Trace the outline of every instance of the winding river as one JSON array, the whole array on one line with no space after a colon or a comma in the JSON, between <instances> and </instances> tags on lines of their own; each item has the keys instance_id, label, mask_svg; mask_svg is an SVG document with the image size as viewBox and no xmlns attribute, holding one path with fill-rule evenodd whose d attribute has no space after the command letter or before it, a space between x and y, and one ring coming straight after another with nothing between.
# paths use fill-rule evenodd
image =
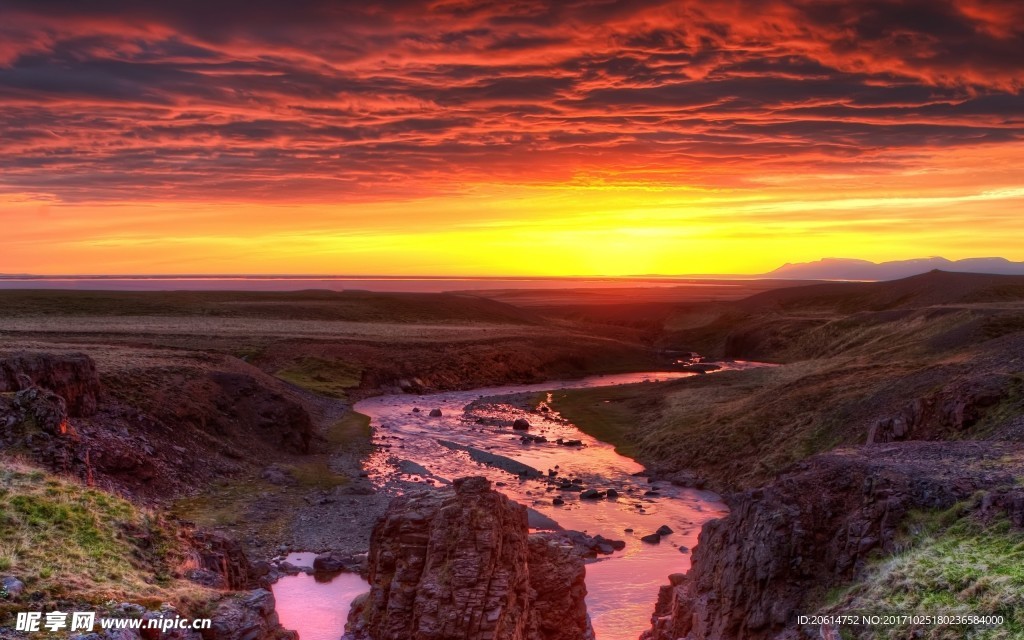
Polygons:
<instances>
[{"instance_id":1,"label":"winding river","mask_svg":"<svg viewBox=\"0 0 1024 640\"><path fill-rule=\"evenodd\" d=\"M717 494L648 480L640 463L617 453L612 446L587 435L553 411L537 411L509 398L522 394L544 394L563 389L588 388L668 380L697 375L675 371L607 375L571 380L423 395L398 394L374 397L355 404L355 410L370 416L377 448L364 465L374 483L384 490L395 491L394 480L442 486L461 476L478 475L488 477L499 491L531 509L531 527L541 529L565 528L626 542L625 548L586 565L587 606L598 640L635 639L648 626L660 586L667 583L667 575L689 570L691 550L705 521L723 516L727 510ZM342 634L351 600L368 587L357 574L342 574L326 582L303 574L281 578L273 587L284 626L299 630L303 640L337 640ZM547 481L547 470L556 470L558 478L581 479L583 487L619 491L616 499L582 500L578 490L560 490ZM510 425L517 417L530 421L530 436L545 436L546 442L523 443L523 431L514 431ZM674 530L655 545L640 540L664 525ZM526 465L541 472L542 477L524 477L515 472L515 465ZM298 566L310 566L313 554L292 554L288 559ZM724 369L751 368L762 364L738 362L724 364ZM561 446L556 440L580 440L580 446ZM565 504L553 505L556 495ZM442 415L429 415L436 408Z\"/></svg>"},{"instance_id":2,"label":"winding river","mask_svg":"<svg viewBox=\"0 0 1024 640\"><path fill-rule=\"evenodd\" d=\"M649 483L639 463L615 452L614 447L585 434L553 413L529 412L504 403L464 413L466 405L486 397L564 389L608 386L687 377L694 373L658 372L597 376L576 380L491 388L417 396L404 394L374 397L357 403L354 409L371 417L378 449L365 464L375 484L384 485L397 474L437 486L466 475L486 475L504 494L563 527L626 542L626 548L587 565L587 606L599 640L635 638L647 627L661 585L666 584L668 574L688 571L690 562L689 549L695 545L702 523L725 514L727 509L715 493L678 487L665 482ZM542 471L557 469L559 477L581 479L586 487L618 490L618 499L582 500L578 491L551 491L545 478L524 479L517 474L475 461L462 446L509 458ZM547 442L523 444L521 434L504 425L521 416L531 422L530 434L546 436ZM643 543L640 538L666 524L674 531L658 544ZM557 438L582 441L582 447L556 445ZM757 365L731 362L726 368L743 368ZM552 528L552 522L534 521L537 528ZM551 502L558 495L566 504L557 507ZM441 409L441 417L428 415L432 409Z\"/></svg>"}]
</instances>

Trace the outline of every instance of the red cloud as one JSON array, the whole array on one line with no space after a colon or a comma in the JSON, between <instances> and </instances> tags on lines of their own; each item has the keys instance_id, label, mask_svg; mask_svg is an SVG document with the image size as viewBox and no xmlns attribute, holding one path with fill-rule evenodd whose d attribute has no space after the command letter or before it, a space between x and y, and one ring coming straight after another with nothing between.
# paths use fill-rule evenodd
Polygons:
<instances>
[{"instance_id":1,"label":"red cloud","mask_svg":"<svg viewBox=\"0 0 1024 640\"><path fill-rule=\"evenodd\" d=\"M1017 142L1023 135L1024 4L1015 1L945 0L827 0L680 2L675 1L473 2L466 0L386 3L291 2L285 11L278 2L85 3L69 0L45 3L8 0L0 36L1 189L77 200L197 198L294 198L316 200L457 192L478 181L546 182L569 179L576 173L643 176L648 179L736 185L758 167L787 173L828 163L856 170L909 166L919 150Z\"/></svg>"}]
</instances>

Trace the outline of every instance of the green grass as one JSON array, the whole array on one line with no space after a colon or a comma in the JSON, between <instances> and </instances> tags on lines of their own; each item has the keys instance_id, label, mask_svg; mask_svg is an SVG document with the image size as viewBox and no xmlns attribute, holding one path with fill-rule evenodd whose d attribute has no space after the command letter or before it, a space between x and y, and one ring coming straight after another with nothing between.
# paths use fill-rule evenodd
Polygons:
<instances>
[{"instance_id":1,"label":"green grass","mask_svg":"<svg viewBox=\"0 0 1024 640\"><path fill-rule=\"evenodd\" d=\"M0 571L18 576L41 605L59 599L68 599L91 603L101 603L111 599L146 598L174 602L176 593L195 592L198 588L171 578L171 573L184 556L175 532L152 513L115 496L7 459L0 459ZM15 603L0 601L0 621L17 609Z\"/></svg>"},{"instance_id":2,"label":"green grass","mask_svg":"<svg viewBox=\"0 0 1024 640\"><path fill-rule=\"evenodd\" d=\"M290 468L291 474L301 486L311 488L328 489L345 484L349 481L348 477L332 470L328 462L323 460L317 460L295 465Z\"/></svg>"},{"instance_id":3,"label":"green grass","mask_svg":"<svg viewBox=\"0 0 1024 640\"><path fill-rule=\"evenodd\" d=\"M360 413L350 410L340 419L328 428L325 434L326 440L338 450L366 453L372 449L372 430L370 426L370 417Z\"/></svg>"},{"instance_id":4,"label":"green grass","mask_svg":"<svg viewBox=\"0 0 1024 640\"><path fill-rule=\"evenodd\" d=\"M602 441L613 445L619 454L629 457L637 457L638 451L636 425L639 411L631 401L635 400L638 391L633 384L625 386L559 391L552 394L551 407L574 424L582 431Z\"/></svg>"},{"instance_id":5,"label":"green grass","mask_svg":"<svg viewBox=\"0 0 1024 640\"><path fill-rule=\"evenodd\" d=\"M619 452L645 463L680 469L691 469L710 480L721 489L760 484L791 463L844 442L863 442L863 433L851 431L846 413L862 396L867 377L863 368L810 362L743 371L727 371L662 383L635 384L618 387L559 391L553 395L553 407L585 432L614 445ZM824 412L821 408L823 396L831 401Z\"/></svg>"},{"instance_id":6,"label":"green grass","mask_svg":"<svg viewBox=\"0 0 1024 640\"><path fill-rule=\"evenodd\" d=\"M893 640L910 637L943 640L973 638L997 640L1024 637L1024 531L1013 529L1005 519L983 524L968 514L966 505L959 505L947 511L910 514L907 520L906 550L871 567L864 578L851 587L832 595L832 604L826 608L829 613L876 614L890 613L954 615L958 614L999 615L1004 617L1004 624L990 629L947 625L914 627L901 625L855 631L849 637Z\"/></svg>"},{"instance_id":7,"label":"green grass","mask_svg":"<svg viewBox=\"0 0 1024 640\"><path fill-rule=\"evenodd\" d=\"M668 382L558 391L553 396L553 407L586 433L614 445L619 452L654 467L690 470L707 479L714 489L731 490L762 485L792 464L839 446L864 444L873 415L892 415L913 398L929 397L946 374L940 366L929 368L914 360L892 363L830 358L756 369L720 372ZM995 432L995 426L1009 423L1021 411L1024 383L1017 381L1002 404L986 407L982 418L968 430L958 432L958 438L983 436ZM918 438L944 434L935 426L935 432L917 433Z\"/></svg>"},{"instance_id":8,"label":"green grass","mask_svg":"<svg viewBox=\"0 0 1024 640\"><path fill-rule=\"evenodd\" d=\"M360 365L338 360L328 360L312 357L305 357L284 367L276 372L277 377L312 392L331 397L342 399L347 399L347 391L353 388L358 387L361 381L362 369Z\"/></svg>"},{"instance_id":9,"label":"green grass","mask_svg":"<svg viewBox=\"0 0 1024 640\"><path fill-rule=\"evenodd\" d=\"M260 481L224 481L214 485L199 495L179 499L175 501L170 512L176 517L193 522L202 527L217 527L234 526L247 517L251 505L261 493L272 490L274 486Z\"/></svg>"}]
</instances>

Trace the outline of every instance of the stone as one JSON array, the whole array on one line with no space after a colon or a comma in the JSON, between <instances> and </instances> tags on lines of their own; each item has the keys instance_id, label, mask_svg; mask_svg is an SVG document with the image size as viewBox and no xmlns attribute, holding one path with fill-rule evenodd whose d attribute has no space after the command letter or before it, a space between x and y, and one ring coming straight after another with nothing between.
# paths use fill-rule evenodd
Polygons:
<instances>
[{"instance_id":1,"label":"stone","mask_svg":"<svg viewBox=\"0 0 1024 640\"><path fill-rule=\"evenodd\" d=\"M254 586L257 578L241 544L232 538L222 533L203 530L184 529L181 534L188 547L188 557L186 561L185 572L194 571L192 580L211 586L219 582L221 588L242 590ZM210 573L219 576L219 581L211 578Z\"/></svg>"},{"instance_id":2,"label":"stone","mask_svg":"<svg viewBox=\"0 0 1024 640\"><path fill-rule=\"evenodd\" d=\"M16 599L25 591L25 586L23 582L14 576L3 576L0 580L0 592L5 592L8 599Z\"/></svg>"},{"instance_id":3,"label":"stone","mask_svg":"<svg viewBox=\"0 0 1024 640\"><path fill-rule=\"evenodd\" d=\"M441 410L442 409L436 408L430 410L429 415L431 417L442 417L443 414Z\"/></svg>"},{"instance_id":4,"label":"stone","mask_svg":"<svg viewBox=\"0 0 1024 640\"><path fill-rule=\"evenodd\" d=\"M294 484L295 480L290 471L276 465L272 465L263 470L260 477L271 484L278 485L285 485Z\"/></svg>"},{"instance_id":5,"label":"stone","mask_svg":"<svg viewBox=\"0 0 1024 640\"><path fill-rule=\"evenodd\" d=\"M220 600L211 617L212 621L208 636L204 631L204 637L211 637L217 640L297 640L297 634L282 627L275 609L276 603L271 591L264 589L257 589L252 591L233 594Z\"/></svg>"},{"instance_id":6,"label":"stone","mask_svg":"<svg viewBox=\"0 0 1024 640\"><path fill-rule=\"evenodd\" d=\"M353 601L344 638L348 640L406 640L412 638L475 640L592 640L593 635L585 609L585 566L574 545L561 534L529 534L526 509L491 488L489 481L482 477L459 478L448 488L410 493L394 499L372 534L367 574L371 592Z\"/></svg>"},{"instance_id":7,"label":"stone","mask_svg":"<svg viewBox=\"0 0 1024 640\"><path fill-rule=\"evenodd\" d=\"M524 418L518 418L513 422L512 427L515 430L529 430L531 427L530 423Z\"/></svg>"},{"instance_id":8,"label":"stone","mask_svg":"<svg viewBox=\"0 0 1024 640\"><path fill-rule=\"evenodd\" d=\"M335 573L345 570L350 566L356 564L352 558L333 552L327 552L316 556L313 563L313 569L316 574Z\"/></svg>"},{"instance_id":9,"label":"stone","mask_svg":"<svg viewBox=\"0 0 1024 640\"><path fill-rule=\"evenodd\" d=\"M656 533L661 536L672 534L674 531L667 525L662 525L657 529Z\"/></svg>"},{"instance_id":10,"label":"stone","mask_svg":"<svg viewBox=\"0 0 1024 640\"><path fill-rule=\"evenodd\" d=\"M656 533L652 533L654 534L649 534L642 537L640 541L650 544L659 544L661 540L661 536Z\"/></svg>"}]
</instances>

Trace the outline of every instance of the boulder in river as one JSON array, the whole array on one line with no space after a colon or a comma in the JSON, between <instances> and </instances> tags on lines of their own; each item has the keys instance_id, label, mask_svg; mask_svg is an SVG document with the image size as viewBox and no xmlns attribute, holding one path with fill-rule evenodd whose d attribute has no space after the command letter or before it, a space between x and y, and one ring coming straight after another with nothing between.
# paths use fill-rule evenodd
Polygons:
<instances>
[{"instance_id":1,"label":"boulder in river","mask_svg":"<svg viewBox=\"0 0 1024 640\"><path fill-rule=\"evenodd\" d=\"M435 408L430 410L429 415L431 417L442 417L442 413L441 409L437 408Z\"/></svg>"},{"instance_id":2,"label":"boulder in river","mask_svg":"<svg viewBox=\"0 0 1024 640\"><path fill-rule=\"evenodd\" d=\"M657 533L653 533L642 537L640 541L650 544L659 544L661 540L661 535Z\"/></svg>"},{"instance_id":3,"label":"boulder in river","mask_svg":"<svg viewBox=\"0 0 1024 640\"><path fill-rule=\"evenodd\" d=\"M601 491L591 488L592 489L587 489L580 493L580 498L582 499L597 500L603 498L605 494Z\"/></svg>"},{"instance_id":4,"label":"boulder in river","mask_svg":"<svg viewBox=\"0 0 1024 640\"><path fill-rule=\"evenodd\" d=\"M313 563L313 569L316 574L326 574L335 573L346 570L351 571L356 571L359 567L359 563L354 557L335 552L326 552L316 556Z\"/></svg>"},{"instance_id":5,"label":"boulder in river","mask_svg":"<svg viewBox=\"0 0 1024 640\"><path fill-rule=\"evenodd\" d=\"M518 418L513 422L512 427L515 430L529 430L531 427L530 423L524 418Z\"/></svg>"},{"instance_id":6,"label":"boulder in river","mask_svg":"<svg viewBox=\"0 0 1024 640\"><path fill-rule=\"evenodd\" d=\"M657 529L656 533L661 536L672 534L674 531L667 525L662 525Z\"/></svg>"}]
</instances>

